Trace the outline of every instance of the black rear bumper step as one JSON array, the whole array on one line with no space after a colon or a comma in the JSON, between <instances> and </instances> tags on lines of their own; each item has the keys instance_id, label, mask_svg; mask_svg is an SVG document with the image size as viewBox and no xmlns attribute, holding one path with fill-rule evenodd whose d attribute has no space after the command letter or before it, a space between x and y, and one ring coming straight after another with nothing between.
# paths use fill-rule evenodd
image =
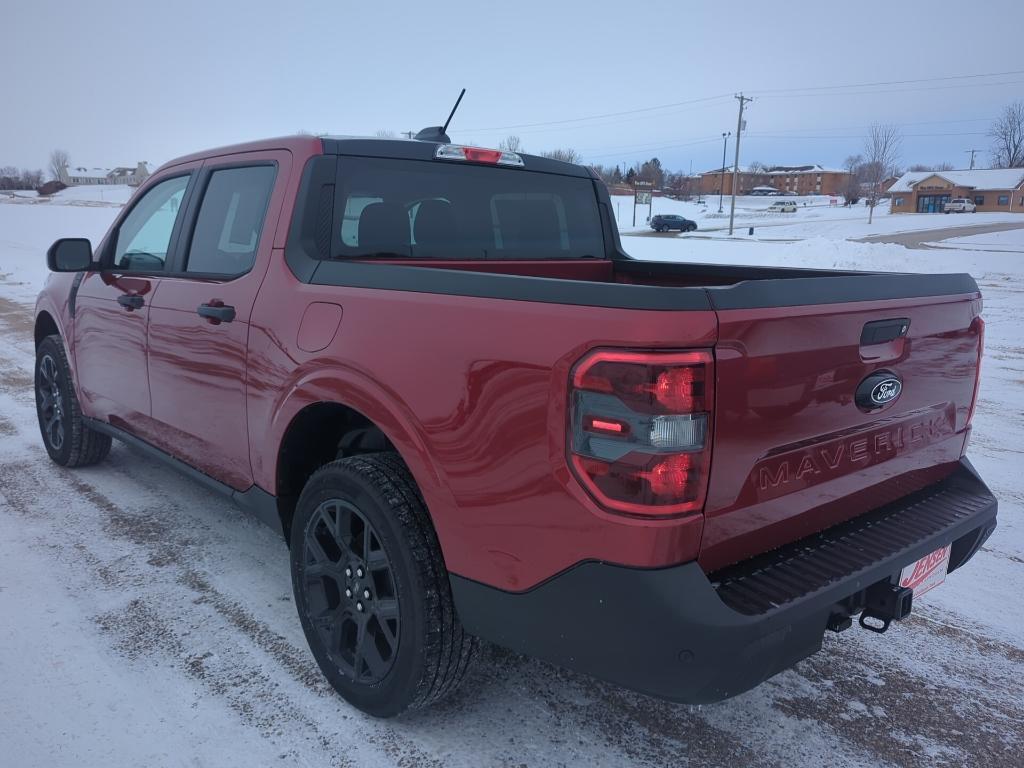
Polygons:
<instances>
[{"instance_id":1,"label":"black rear bumper step","mask_svg":"<svg viewBox=\"0 0 1024 768\"><path fill-rule=\"evenodd\" d=\"M526 592L512 593L450 574L458 615L469 632L492 642L650 695L691 704L712 703L743 692L820 650L824 631L849 626L849 617L870 605L869 592L892 583L903 567L951 542L950 571L969 560L996 526L997 502L966 459L941 483L824 532L708 577L695 562L659 569L633 568L601 562L583 562Z\"/></svg>"},{"instance_id":2,"label":"black rear bumper step","mask_svg":"<svg viewBox=\"0 0 1024 768\"><path fill-rule=\"evenodd\" d=\"M932 539L948 532L947 542L959 539L961 525L974 519L997 501L984 484L970 472L958 471L945 481L852 520L751 559L710 574L709 578L723 602L737 612L751 616L765 614L825 589L835 583L857 576L877 564L892 559L923 539ZM962 545L951 554L950 572L974 554ZM980 536L973 550L977 549L994 527Z\"/></svg>"}]
</instances>

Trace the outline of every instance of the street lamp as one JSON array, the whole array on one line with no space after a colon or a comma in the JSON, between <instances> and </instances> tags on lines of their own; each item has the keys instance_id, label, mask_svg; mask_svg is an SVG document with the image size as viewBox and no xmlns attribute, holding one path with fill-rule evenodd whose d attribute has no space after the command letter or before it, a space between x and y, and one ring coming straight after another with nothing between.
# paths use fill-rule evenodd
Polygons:
<instances>
[{"instance_id":1,"label":"street lamp","mask_svg":"<svg viewBox=\"0 0 1024 768\"><path fill-rule=\"evenodd\" d=\"M720 197L719 214L723 213L723 202L724 180L727 140L731 136L731 132L722 132L723 142L723 151L722 164L720 172Z\"/></svg>"}]
</instances>

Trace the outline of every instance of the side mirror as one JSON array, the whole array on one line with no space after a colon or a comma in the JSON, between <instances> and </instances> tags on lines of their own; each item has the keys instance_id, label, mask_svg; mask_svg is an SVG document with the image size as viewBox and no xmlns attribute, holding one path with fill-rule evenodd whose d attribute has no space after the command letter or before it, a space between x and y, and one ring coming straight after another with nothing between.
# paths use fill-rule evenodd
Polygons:
<instances>
[{"instance_id":1,"label":"side mirror","mask_svg":"<svg viewBox=\"0 0 1024 768\"><path fill-rule=\"evenodd\" d=\"M80 238L63 238L54 242L47 252L47 265L50 271L57 272L80 272L89 270L93 262L91 244L88 239Z\"/></svg>"}]
</instances>

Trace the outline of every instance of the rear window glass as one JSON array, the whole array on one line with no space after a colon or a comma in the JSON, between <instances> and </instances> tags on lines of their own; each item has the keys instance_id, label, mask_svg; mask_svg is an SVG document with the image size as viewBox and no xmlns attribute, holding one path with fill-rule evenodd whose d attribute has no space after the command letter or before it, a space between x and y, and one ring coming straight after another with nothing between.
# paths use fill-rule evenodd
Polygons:
<instances>
[{"instance_id":1,"label":"rear window glass","mask_svg":"<svg viewBox=\"0 0 1024 768\"><path fill-rule=\"evenodd\" d=\"M371 257L401 257L445 259L541 259L605 257L605 247L594 185L591 179L451 162L361 158L343 158L340 164L337 201L339 226L333 253L342 258Z\"/></svg>"}]
</instances>

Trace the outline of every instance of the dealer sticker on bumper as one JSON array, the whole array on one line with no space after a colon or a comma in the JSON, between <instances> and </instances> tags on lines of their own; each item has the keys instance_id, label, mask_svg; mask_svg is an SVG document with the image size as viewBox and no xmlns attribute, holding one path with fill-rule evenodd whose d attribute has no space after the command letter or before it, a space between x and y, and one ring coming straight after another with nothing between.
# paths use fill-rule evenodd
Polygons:
<instances>
[{"instance_id":1,"label":"dealer sticker on bumper","mask_svg":"<svg viewBox=\"0 0 1024 768\"><path fill-rule=\"evenodd\" d=\"M943 583L947 573L951 550L950 544L935 551L904 568L900 576L900 586L912 589L915 600L927 592Z\"/></svg>"}]
</instances>

